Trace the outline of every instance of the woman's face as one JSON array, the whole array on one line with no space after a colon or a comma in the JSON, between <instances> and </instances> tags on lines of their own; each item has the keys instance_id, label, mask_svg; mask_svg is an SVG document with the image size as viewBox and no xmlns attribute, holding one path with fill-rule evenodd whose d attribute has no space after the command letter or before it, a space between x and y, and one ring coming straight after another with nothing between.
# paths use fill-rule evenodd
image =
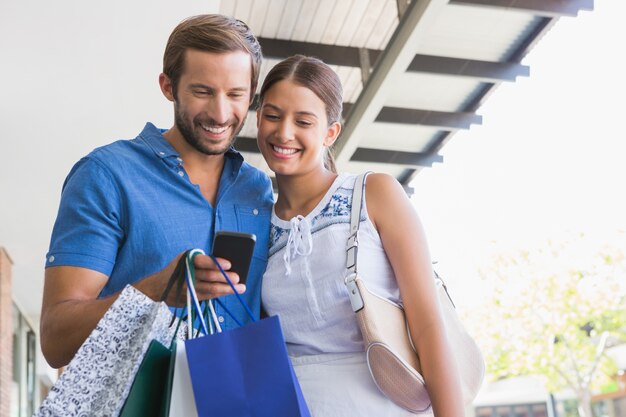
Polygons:
<instances>
[{"instance_id":1,"label":"woman's face","mask_svg":"<svg viewBox=\"0 0 626 417\"><path fill-rule=\"evenodd\" d=\"M257 113L257 121L258 133L257 138L258 146L270 169L278 175L294 175L306 173L316 170L323 170L323 160L324 148L331 145L338 136L340 129L339 123L334 123L329 127L324 102L311 90L289 80L283 80L274 84L266 91L265 96Z\"/></svg>"}]
</instances>

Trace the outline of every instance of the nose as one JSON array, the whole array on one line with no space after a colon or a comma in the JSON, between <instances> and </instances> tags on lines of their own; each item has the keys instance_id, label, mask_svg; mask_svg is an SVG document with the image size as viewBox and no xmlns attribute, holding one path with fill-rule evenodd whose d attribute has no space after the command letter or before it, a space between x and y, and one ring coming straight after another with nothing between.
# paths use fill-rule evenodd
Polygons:
<instances>
[{"instance_id":1,"label":"nose","mask_svg":"<svg viewBox=\"0 0 626 417\"><path fill-rule=\"evenodd\" d=\"M226 97L218 93L211 102L209 111L209 115L216 123L220 125L224 125L228 123L231 117L231 112L229 103Z\"/></svg>"},{"instance_id":2,"label":"nose","mask_svg":"<svg viewBox=\"0 0 626 417\"><path fill-rule=\"evenodd\" d=\"M291 124L288 119L281 120L277 129L276 136L281 142L285 143L293 139L294 131Z\"/></svg>"}]
</instances>

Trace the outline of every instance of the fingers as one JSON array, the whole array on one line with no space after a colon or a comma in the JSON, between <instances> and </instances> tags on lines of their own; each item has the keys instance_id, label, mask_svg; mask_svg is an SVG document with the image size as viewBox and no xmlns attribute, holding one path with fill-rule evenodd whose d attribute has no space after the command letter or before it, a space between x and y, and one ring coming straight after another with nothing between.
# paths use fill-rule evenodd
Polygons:
<instances>
[{"instance_id":1,"label":"fingers","mask_svg":"<svg viewBox=\"0 0 626 417\"><path fill-rule=\"evenodd\" d=\"M195 276L197 280L201 281L227 283L226 279L218 267L209 256L203 255L197 255L194 260ZM237 284L239 281L239 276L235 273L229 271L231 265L229 261L222 258L216 258L219 264L233 284Z\"/></svg>"},{"instance_id":2,"label":"fingers","mask_svg":"<svg viewBox=\"0 0 626 417\"><path fill-rule=\"evenodd\" d=\"M219 274L219 268L215 264L210 256L201 254L194 257L194 265L196 270L201 269L211 269L217 271ZM220 266L226 271L231 268L231 263L227 259L216 257L215 259L219 262Z\"/></svg>"},{"instance_id":3,"label":"fingers","mask_svg":"<svg viewBox=\"0 0 626 417\"><path fill-rule=\"evenodd\" d=\"M222 296L234 294L233 290L229 284L213 282L206 282L196 281L195 289L199 300L202 300L220 297ZM236 284L234 286L237 293L241 294L245 292L246 288L244 284Z\"/></svg>"},{"instance_id":4,"label":"fingers","mask_svg":"<svg viewBox=\"0 0 626 417\"><path fill-rule=\"evenodd\" d=\"M195 280L195 288L198 299L203 300L234 294L235 293L218 267L208 255L198 255L194 257ZM232 265L228 260L221 258L216 258L216 259L234 286L236 291L241 294L247 290L245 284L239 284L240 279L237 273L228 271ZM168 305L181 307L185 304L185 295L187 288L186 283L183 282L182 295L180 292L177 300L175 295L179 292L174 289L171 290L166 301ZM171 274L171 270L180 257L177 257L163 272L162 276L168 278ZM159 294L164 289L160 287ZM165 280L162 286L164 287L167 280Z\"/></svg>"},{"instance_id":5,"label":"fingers","mask_svg":"<svg viewBox=\"0 0 626 417\"><path fill-rule=\"evenodd\" d=\"M233 294L233 290L218 267L208 255L199 255L194 258L195 276L196 280L195 287L198 299L202 300L212 298ZM226 274L238 293L243 293L246 289L245 284L239 284L240 279L237 273L228 271L232 265L228 260L221 258L215 258Z\"/></svg>"}]
</instances>

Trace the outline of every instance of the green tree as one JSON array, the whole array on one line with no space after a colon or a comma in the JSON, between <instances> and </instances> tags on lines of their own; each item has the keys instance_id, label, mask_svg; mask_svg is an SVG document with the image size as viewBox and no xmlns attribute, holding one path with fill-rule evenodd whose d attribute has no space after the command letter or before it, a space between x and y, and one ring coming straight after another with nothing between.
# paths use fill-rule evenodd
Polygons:
<instances>
[{"instance_id":1,"label":"green tree","mask_svg":"<svg viewBox=\"0 0 626 417\"><path fill-rule=\"evenodd\" d=\"M524 375L535 375L543 377L548 390L554 392L567 387L575 392L579 405L578 411L581 417L592 417L591 395L609 381L616 371L615 362L605 353L609 345L626 342L626 261L623 249L599 244L583 233L558 242L553 241L531 250L523 250L494 257L493 264L480 271L489 294L484 305L468 316L469 323L483 350L490 378L496 379Z\"/></svg>"}]
</instances>

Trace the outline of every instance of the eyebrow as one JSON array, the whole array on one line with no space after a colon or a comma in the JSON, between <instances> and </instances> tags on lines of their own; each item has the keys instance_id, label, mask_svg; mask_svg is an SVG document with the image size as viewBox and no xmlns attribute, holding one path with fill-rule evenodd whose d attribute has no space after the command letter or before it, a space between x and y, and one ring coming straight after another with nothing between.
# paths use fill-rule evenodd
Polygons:
<instances>
[{"instance_id":1,"label":"eyebrow","mask_svg":"<svg viewBox=\"0 0 626 417\"><path fill-rule=\"evenodd\" d=\"M297 111L296 114L302 116L309 116L313 117L317 119L318 117L315 113L306 111ZM276 111L282 112L282 109L281 109L277 106L270 103L266 103L261 107L264 108L268 107Z\"/></svg>"},{"instance_id":2,"label":"eyebrow","mask_svg":"<svg viewBox=\"0 0 626 417\"><path fill-rule=\"evenodd\" d=\"M215 88L204 84L198 83L194 83L196 84L191 84L187 87L190 89L202 89L211 91L215 90ZM229 91L248 92L250 88L246 87L235 87L228 90Z\"/></svg>"}]
</instances>

